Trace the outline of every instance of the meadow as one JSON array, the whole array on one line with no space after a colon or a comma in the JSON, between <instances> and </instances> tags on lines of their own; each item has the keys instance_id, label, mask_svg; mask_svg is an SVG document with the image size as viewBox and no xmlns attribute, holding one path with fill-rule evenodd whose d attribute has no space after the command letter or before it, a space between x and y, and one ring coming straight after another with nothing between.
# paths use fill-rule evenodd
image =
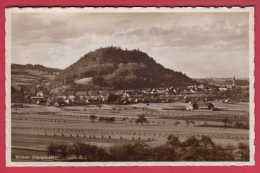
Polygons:
<instances>
[{"instance_id":1,"label":"meadow","mask_svg":"<svg viewBox=\"0 0 260 173\"><path fill-rule=\"evenodd\" d=\"M24 161L23 158L15 157L20 154L33 155L36 153L39 155L46 155L49 143L66 144L71 144L75 142L80 142L98 146L105 148L116 145L120 145L132 143L139 141L145 142L150 146L158 146L166 142L169 135L173 135L177 137L182 141L193 136L197 137L208 136L217 144L224 146L235 145L242 143L248 145L249 139L249 129L244 126L240 127L235 125L237 123L249 125L249 107L248 103L240 103L232 104L217 102L213 103L220 109L217 111L202 109L190 111L185 110L185 103L177 103L161 103L122 105L106 105L98 106L94 105L76 106L54 107L39 105L26 104L22 107L12 107L11 122L11 139L12 155L13 161ZM141 114L147 119L142 122L137 121Z\"/></svg>"}]
</instances>

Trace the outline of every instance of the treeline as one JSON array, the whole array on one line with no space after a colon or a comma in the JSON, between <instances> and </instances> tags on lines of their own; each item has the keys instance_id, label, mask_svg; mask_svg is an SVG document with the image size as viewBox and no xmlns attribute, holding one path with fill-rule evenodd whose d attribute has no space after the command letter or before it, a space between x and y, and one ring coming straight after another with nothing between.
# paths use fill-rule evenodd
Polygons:
<instances>
[{"instance_id":1,"label":"treeline","mask_svg":"<svg viewBox=\"0 0 260 173\"><path fill-rule=\"evenodd\" d=\"M12 70L21 69L25 69L29 70L27 69L39 70L49 72L58 72L62 70L55 68L46 67L42 65L37 64L33 65L35 64L28 64L24 65L20 64L11 64L11 68Z\"/></svg>"},{"instance_id":2,"label":"treeline","mask_svg":"<svg viewBox=\"0 0 260 173\"><path fill-rule=\"evenodd\" d=\"M181 142L178 137L170 135L166 143L162 145L156 147L152 147L145 143L140 141L133 143L105 148L100 147L83 143L77 142L73 144L60 144L62 145L51 143L48 147L48 156L55 156L58 160L65 161L249 161L249 146L241 143L237 146L230 146L224 147L216 144L212 141L210 137L204 136L197 138L193 136Z\"/></svg>"}]
</instances>

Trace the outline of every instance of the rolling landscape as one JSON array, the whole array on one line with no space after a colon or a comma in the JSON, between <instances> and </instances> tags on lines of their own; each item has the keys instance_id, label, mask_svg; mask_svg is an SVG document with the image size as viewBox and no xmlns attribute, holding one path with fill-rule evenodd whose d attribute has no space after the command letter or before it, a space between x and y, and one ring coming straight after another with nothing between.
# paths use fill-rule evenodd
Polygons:
<instances>
[{"instance_id":1,"label":"rolling landscape","mask_svg":"<svg viewBox=\"0 0 260 173\"><path fill-rule=\"evenodd\" d=\"M75 63L64 69L57 69L45 67L41 65L24 65L12 64L11 68L12 84L12 113L11 117L12 123L12 161L118 161L122 160L131 161L212 161L216 160L229 161L249 161L249 124L248 81L230 78L224 79L192 79L183 73L168 69L159 64L145 53L138 50L126 50L116 47L108 47L91 51L82 57ZM126 148L130 148L136 157L130 157ZM166 157L162 157L164 151L173 151ZM153 149L157 156L147 155ZM82 151L76 151L81 145ZM94 150L100 154L95 154ZM220 155L216 158L212 156Z\"/></svg>"},{"instance_id":2,"label":"rolling landscape","mask_svg":"<svg viewBox=\"0 0 260 173\"><path fill-rule=\"evenodd\" d=\"M254 67L254 42L253 7L219 8L188 8L184 7L134 8L116 7L94 8L90 7L78 8L24 8L10 8L6 14L7 28L6 32L7 64L11 69L11 74L7 71L6 86L11 85L6 95L6 112L10 112L6 117L7 126L6 131L6 166L132 166L229 166L254 165L254 159L254 119L254 76L252 67Z\"/></svg>"}]
</instances>

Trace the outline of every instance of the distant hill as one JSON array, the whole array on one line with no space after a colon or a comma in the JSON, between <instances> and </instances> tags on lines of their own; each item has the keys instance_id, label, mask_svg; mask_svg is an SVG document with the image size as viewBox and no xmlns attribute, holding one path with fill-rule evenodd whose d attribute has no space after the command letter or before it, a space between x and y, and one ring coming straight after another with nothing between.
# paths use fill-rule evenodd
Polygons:
<instances>
[{"instance_id":1,"label":"distant hill","mask_svg":"<svg viewBox=\"0 0 260 173\"><path fill-rule=\"evenodd\" d=\"M52 82L59 73L61 71L60 69L50 68L40 65L34 65L30 64L24 65L16 64L12 64L11 67L11 98L12 102L24 102L25 100L25 96L28 95L36 95L37 89L41 89L46 88L51 85Z\"/></svg>"},{"instance_id":2,"label":"distant hill","mask_svg":"<svg viewBox=\"0 0 260 173\"><path fill-rule=\"evenodd\" d=\"M23 65L17 64L13 64L12 63L11 68L12 86L29 86L27 87L33 86L37 84L39 84L43 82L49 82L50 80L54 80L56 75L61 71L60 69L50 68L40 65L35 65L29 64Z\"/></svg>"},{"instance_id":3,"label":"distant hill","mask_svg":"<svg viewBox=\"0 0 260 173\"><path fill-rule=\"evenodd\" d=\"M197 79L195 80L201 83L205 83L211 85L219 86L232 85L233 83L234 78L233 80L233 78L205 78L201 79ZM243 78L235 78L235 82L236 85L241 86L249 86L249 79Z\"/></svg>"},{"instance_id":4,"label":"distant hill","mask_svg":"<svg viewBox=\"0 0 260 173\"><path fill-rule=\"evenodd\" d=\"M76 62L65 69L57 76L56 81L58 81L64 85L85 85L85 87L96 88L124 89L137 89L142 88L165 87L173 86L177 87L181 87L189 85L195 82L183 73L174 71L166 68L159 64L152 58L145 53L138 50L123 50L119 48L115 47L107 47L105 48L101 48L94 51L88 53L82 57Z\"/></svg>"}]
</instances>

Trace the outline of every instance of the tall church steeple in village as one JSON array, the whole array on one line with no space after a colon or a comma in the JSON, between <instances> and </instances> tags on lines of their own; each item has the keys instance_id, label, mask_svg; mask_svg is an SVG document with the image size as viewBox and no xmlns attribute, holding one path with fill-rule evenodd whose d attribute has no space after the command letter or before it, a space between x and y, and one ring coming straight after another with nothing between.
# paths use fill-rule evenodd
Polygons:
<instances>
[{"instance_id":1,"label":"tall church steeple in village","mask_svg":"<svg viewBox=\"0 0 260 173\"><path fill-rule=\"evenodd\" d=\"M236 79L235 74L232 81L232 87L235 88L236 86Z\"/></svg>"}]
</instances>

